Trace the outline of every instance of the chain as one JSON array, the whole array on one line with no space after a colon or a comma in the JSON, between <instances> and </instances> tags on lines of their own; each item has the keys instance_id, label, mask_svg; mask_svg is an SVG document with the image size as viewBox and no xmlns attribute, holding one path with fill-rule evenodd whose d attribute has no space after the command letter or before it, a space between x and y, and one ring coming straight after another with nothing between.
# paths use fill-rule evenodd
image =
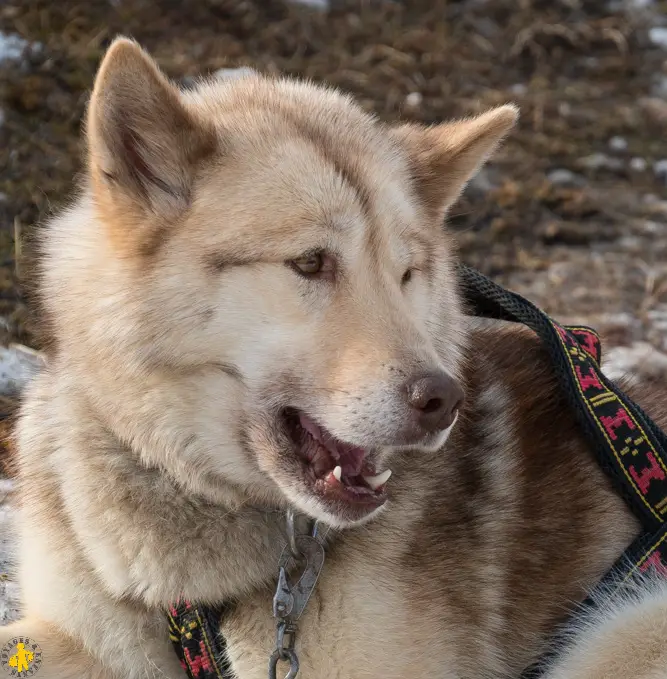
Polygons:
<instances>
[{"instance_id":1,"label":"chain","mask_svg":"<svg viewBox=\"0 0 667 679\"><path fill-rule=\"evenodd\" d=\"M279 661L290 662L290 667L285 679L295 679L299 670L299 662L298 657L294 648L297 628L294 624L284 621L278 621L277 628L277 633L276 648L270 658L268 675L270 679L276 679L277 675L277 665ZM289 638L285 646L285 637Z\"/></svg>"},{"instance_id":2,"label":"chain","mask_svg":"<svg viewBox=\"0 0 667 679\"><path fill-rule=\"evenodd\" d=\"M284 679L295 679L299 671L299 660L295 648L296 636L298 629L296 622L302 614L315 587L324 562L325 554L322 541L326 535L326 531L321 531L317 522L314 522L310 535L296 535L294 514L291 510L286 513L288 543L280 558L278 580L273 602L273 614L276 621L276 647L269 660L268 679L277 679L277 666L280 661L289 662L290 668ZM295 584L291 584L287 573L299 564L305 564L299 579Z\"/></svg>"}]
</instances>

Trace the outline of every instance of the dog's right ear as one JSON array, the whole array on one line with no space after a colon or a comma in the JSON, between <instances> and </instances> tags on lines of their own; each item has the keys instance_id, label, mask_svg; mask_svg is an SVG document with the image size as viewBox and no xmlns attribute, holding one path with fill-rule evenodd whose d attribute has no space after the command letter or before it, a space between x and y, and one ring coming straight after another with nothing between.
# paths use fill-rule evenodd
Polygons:
<instances>
[{"instance_id":1,"label":"dog's right ear","mask_svg":"<svg viewBox=\"0 0 667 679\"><path fill-rule=\"evenodd\" d=\"M87 118L87 134L89 165L96 204L117 222L143 222L151 217L169 220L181 213L189 204L195 171L201 160L213 153L216 146L216 136L212 128L199 120L185 107L178 89L168 81L151 58L133 41L120 37L114 41L104 58L96 78Z\"/></svg>"},{"instance_id":2,"label":"dog's right ear","mask_svg":"<svg viewBox=\"0 0 667 679\"><path fill-rule=\"evenodd\" d=\"M458 197L468 182L514 125L518 117L518 109L513 105L504 105L490 110L473 118L443 123L429 127L413 124L404 124L391 130L392 134L406 152L417 190L426 206L435 217L435 223L440 224L448 209Z\"/></svg>"}]
</instances>

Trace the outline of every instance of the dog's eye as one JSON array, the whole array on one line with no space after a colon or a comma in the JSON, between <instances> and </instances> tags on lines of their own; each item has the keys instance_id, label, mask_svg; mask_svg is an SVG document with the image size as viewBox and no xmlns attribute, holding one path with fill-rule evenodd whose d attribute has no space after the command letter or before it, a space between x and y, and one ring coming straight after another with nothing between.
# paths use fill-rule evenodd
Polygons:
<instances>
[{"instance_id":1,"label":"dog's eye","mask_svg":"<svg viewBox=\"0 0 667 679\"><path fill-rule=\"evenodd\" d=\"M401 285L405 285L406 284L410 281L412 277L413 269L407 269L403 275L401 281Z\"/></svg>"},{"instance_id":2,"label":"dog's eye","mask_svg":"<svg viewBox=\"0 0 667 679\"><path fill-rule=\"evenodd\" d=\"M291 261L290 264L294 268L300 273L307 276L313 276L321 272L323 268L324 259L322 253L314 253Z\"/></svg>"}]
</instances>

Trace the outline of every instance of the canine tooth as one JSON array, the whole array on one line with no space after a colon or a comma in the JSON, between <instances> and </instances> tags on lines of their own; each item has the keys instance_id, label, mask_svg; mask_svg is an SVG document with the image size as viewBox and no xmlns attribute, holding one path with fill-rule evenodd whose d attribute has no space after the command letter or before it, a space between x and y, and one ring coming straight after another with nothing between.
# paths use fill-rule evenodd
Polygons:
<instances>
[{"instance_id":1,"label":"canine tooth","mask_svg":"<svg viewBox=\"0 0 667 679\"><path fill-rule=\"evenodd\" d=\"M364 481L374 490L376 490L382 486L388 481L391 476L392 472L389 468L383 472L377 475L373 476L363 476Z\"/></svg>"},{"instance_id":2,"label":"canine tooth","mask_svg":"<svg viewBox=\"0 0 667 679\"><path fill-rule=\"evenodd\" d=\"M333 474L337 481L340 482L342 474L342 470L341 466L336 466L333 471Z\"/></svg>"}]
</instances>

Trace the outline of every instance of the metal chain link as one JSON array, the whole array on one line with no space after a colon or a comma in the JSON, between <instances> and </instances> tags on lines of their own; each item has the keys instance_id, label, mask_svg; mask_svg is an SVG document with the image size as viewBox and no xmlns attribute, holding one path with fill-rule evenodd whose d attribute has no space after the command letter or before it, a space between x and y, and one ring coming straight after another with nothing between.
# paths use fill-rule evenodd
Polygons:
<instances>
[{"instance_id":1,"label":"metal chain link","mask_svg":"<svg viewBox=\"0 0 667 679\"><path fill-rule=\"evenodd\" d=\"M276 647L269 660L268 679L277 679L277 666L280 661L289 662L290 668L284 679L295 679L299 671L299 660L295 648L297 628L296 622L301 615L316 585L325 557L323 542L327 531L320 529L318 522L314 522L309 536L296 534L294 512L290 510L286 514L288 543L280 557L278 581L273 601L273 614L276 620ZM306 563L299 579L294 585L290 584L287 574L288 570L302 561Z\"/></svg>"}]
</instances>

